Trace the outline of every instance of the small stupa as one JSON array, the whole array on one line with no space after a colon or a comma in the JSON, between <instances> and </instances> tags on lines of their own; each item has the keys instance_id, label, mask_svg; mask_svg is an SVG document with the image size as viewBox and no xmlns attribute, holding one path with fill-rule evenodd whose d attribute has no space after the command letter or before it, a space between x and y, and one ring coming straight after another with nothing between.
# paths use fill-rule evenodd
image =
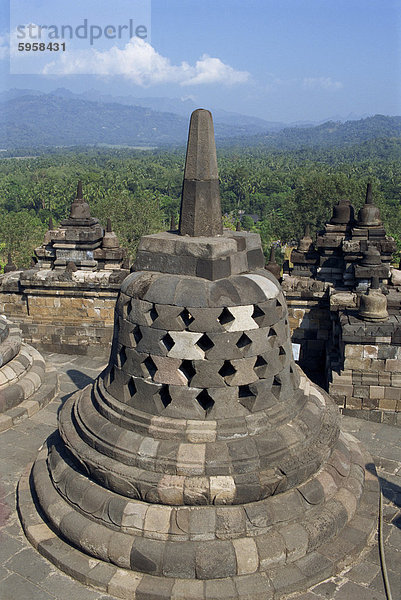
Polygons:
<instances>
[{"instance_id":1,"label":"small stupa","mask_svg":"<svg viewBox=\"0 0 401 600\"><path fill-rule=\"evenodd\" d=\"M310 277L316 275L316 265L318 257L313 245L313 241L310 232L310 226L308 223L305 228L303 237L299 241L297 248L292 250L290 260L293 265L292 271L292 275L299 277Z\"/></svg>"},{"instance_id":2,"label":"small stupa","mask_svg":"<svg viewBox=\"0 0 401 600\"><path fill-rule=\"evenodd\" d=\"M4 267L4 273L10 273L18 270L15 264L13 263L11 253L8 253L7 262L5 266Z\"/></svg>"},{"instance_id":3,"label":"small stupa","mask_svg":"<svg viewBox=\"0 0 401 600\"><path fill-rule=\"evenodd\" d=\"M276 258L276 247L273 245L270 250L270 254L269 261L266 263L265 268L267 270L275 276L277 280L280 280L281 274L281 268L279 264L277 263Z\"/></svg>"},{"instance_id":4,"label":"small stupa","mask_svg":"<svg viewBox=\"0 0 401 600\"><path fill-rule=\"evenodd\" d=\"M371 182L367 184L366 198L365 203L360 210L358 214L357 226L362 227L378 227L382 226L382 221L381 221L379 208L374 205L372 191L372 187Z\"/></svg>"},{"instance_id":5,"label":"small stupa","mask_svg":"<svg viewBox=\"0 0 401 600\"><path fill-rule=\"evenodd\" d=\"M116 307L114 337L108 366L94 383L69 398L60 410L58 430L48 440L29 473L22 478L19 489L19 510L26 535L39 551L72 576L123 599L207 600L226 599L268 600L307 587L335 573L361 553L376 526L377 480L365 467L372 460L354 438L341 433L338 409L327 393L308 380L293 360L285 300L278 281L266 268L258 234L222 229L216 156L211 113L200 108L191 115L179 230L142 237L135 270L124 280Z\"/></svg>"},{"instance_id":6,"label":"small stupa","mask_svg":"<svg viewBox=\"0 0 401 600\"><path fill-rule=\"evenodd\" d=\"M387 308L387 299L380 289L379 279L376 275L371 278L371 284L366 294L362 294L360 298L360 303L358 311L358 315L362 320L375 323L380 322L386 322L389 316Z\"/></svg>"},{"instance_id":7,"label":"small stupa","mask_svg":"<svg viewBox=\"0 0 401 600\"><path fill-rule=\"evenodd\" d=\"M89 205L83 197L82 181L78 182L76 197L71 206L70 215L67 219L62 220L59 227L55 229L53 225L53 219L50 217L48 230L45 235L43 244L35 250L36 266L41 269L54 269L59 271L66 270L68 263L73 262L78 269L86 271L109 270L118 270L122 268L122 264L126 256L126 251L120 247L116 234L112 231L110 218L105 232L98 220L91 216Z\"/></svg>"}]
</instances>

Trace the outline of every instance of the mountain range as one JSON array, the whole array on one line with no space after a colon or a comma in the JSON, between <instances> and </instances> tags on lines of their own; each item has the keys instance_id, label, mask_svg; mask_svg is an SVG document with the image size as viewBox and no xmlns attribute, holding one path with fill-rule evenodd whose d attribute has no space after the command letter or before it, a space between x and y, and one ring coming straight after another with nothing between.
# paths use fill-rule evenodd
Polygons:
<instances>
[{"instance_id":1,"label":"mountain range","mask_svg":"<svg viewBox=\"0 0 401 600\"><path fill-rule=\"evenodd\" d=\"M99 94L95 89L79 94L60 88L48 94L34 90L13 89L0 94L0 147L4 149L64 146L107 145L141 147L155 147L184 144L187 136L189 115L197 107L191 99L118 97ZM401 117L388 117L379 115L343 122L339 120L316 124L307 122L288 125L221 110L213 109L216 138L225 145L240 144L285 148L304 146L323 146L356 143L381 137L396 137L401 135Z\"/></svg>"}]
</instances>

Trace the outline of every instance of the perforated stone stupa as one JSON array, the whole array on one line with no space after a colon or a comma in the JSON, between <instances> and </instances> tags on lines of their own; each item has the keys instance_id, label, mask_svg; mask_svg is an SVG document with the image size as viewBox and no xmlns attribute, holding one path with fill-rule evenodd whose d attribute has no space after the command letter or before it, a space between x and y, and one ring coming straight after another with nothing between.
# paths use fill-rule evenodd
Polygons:
<instances>
[{"instance_id":1,"label":"perforated stone stupa","mask_svg":"<svg viewBox=\"0 0 401 600\"><path fill-rule=\"evenodd\" d=\"M47 369L45 362L40 353L31 346L23 343L21 337L21 332L18 326L9 321L4 315L0 315L0 432L4 431L28 417L32 415L52 400L57 392L57 375L54 370Z\"/></svg>"},{"instance_id":2,"label":"perforated stone stupa","mask_svg":"<svg viewBox=\"0 0 401 600\"><path fill-rule=\"evenodd\" d=\"M353 438L340 432L338 410L327 394L309 381L295 364L292 355L285 298L275 277L265 269L258 235L221 230L213 127L210 112L198 109L191 119L185 176L190 172L190 182L184 180L180 230L142 238L135 271L124 280L116 307L114 336L109 365L93 384L68 399L59 414L59 426L19 485L19 510L26 535L40 552L72 576L121 598L193 600L241 599L262 600L281 597L329 577L355 558L367 544L376 525L377 479L365 468L371 459ZM200 195L212 211L197 223ZM199 170L200 163L214 166Z\"/></svg>"}]
</instances>

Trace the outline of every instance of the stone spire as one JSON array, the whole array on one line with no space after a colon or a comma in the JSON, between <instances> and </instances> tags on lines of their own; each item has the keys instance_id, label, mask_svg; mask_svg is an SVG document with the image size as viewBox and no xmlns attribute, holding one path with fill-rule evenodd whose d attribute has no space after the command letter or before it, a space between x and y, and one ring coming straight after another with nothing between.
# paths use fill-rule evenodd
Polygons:
<instances>
[{"instance_id":1,"label":"stone spire","mask_svg":"<svg viewBox=\"0 0 401 600\"><path fill-rule=\"evenodd\" d=\"M372 185L370 182L367 184L366 197L365 203L368 204L373 204Z\"/></svg>"},{"instance_id":2,"label":"stone spire","mask_svg":"<svg viewBox=\"0 0 401 600\"><path fill-rule=\"evenodd\" d=\"M213 122L211 113L204 109L197 109L192 114L190 123L181 204L179 231L180 235L187 235L195 237L221 235L223 232L222 223L218 174Z\"/></svg>"},{"instance_id":3,"label":"stone spire","mask_svg":"<svg viewBox=\"0 0 401 600\"><path fill-rule=\"evenodd\" d=\"M49 217L48 229L49 231L53 230L54 227L53 222L52 216Z\"/></svg>"},{"instance_id":4,"label":"stone spire","mask_svg":"<svg viewBox=\"0 0 401 600\"><path fill-rule=\"evenodd\" d=\"M176 224L174 215L171 216L170 225L170 231L175 231L176 229Z\"/></svg>"}]
</instances>

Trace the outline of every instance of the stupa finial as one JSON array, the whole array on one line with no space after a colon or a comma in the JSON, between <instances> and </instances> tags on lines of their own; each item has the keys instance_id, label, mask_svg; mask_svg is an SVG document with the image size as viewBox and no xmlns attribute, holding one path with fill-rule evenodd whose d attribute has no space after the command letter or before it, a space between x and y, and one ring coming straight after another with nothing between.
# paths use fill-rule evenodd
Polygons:
<instances>
[{"instance_id":1,"label":"stupa finial","mask_svg":"<svg viewBox=\"0 0 401 600\"><path fill-rule=\"evenodd\" d=\"M109 233L112 232L112 226L111 219L109 218L107 218L106 231L107 232Z\"/></svg>"},{"instance_id":2,"label":"stupa finial","mask_svg":"<svg viewBox=\"0 0 401 600\"><path fill-rule=\"evenodd\" d=\"M53 230L53 220L51 215L50 214L48 226L48 230Z\"/></svg>"},{"instance_id":3,"label":"stupa finial","mask_svg":"<svg viewBox=\"0 0 401 600\"><path fill-rule=\"evenodd\" d=\"M83 199L82 182L81 180L78 181L77 190L76 199L84 200Z\"/></svg>"},{"instance_id":4,"label":"stupa finial","mask_svg":"<svg viewBox=\"0 0 401 600\"><path fill-rule=\"evenodd\" d=\"M223 234L218 173L212 113L204 109L197 109L192 114L189 129L185 168L181 204L179 230L180 235L201 236L214 236Z\"/></svg>"},{"instance_id":5,"label":"stupa finial","mask_svg":"<svg viewBox=\"0 0 401 600\"><path fill-rule=\"evenodd\" d=\"M377 275L373 275L371 279L371 289L378 290L380 287L379 283L379 279Z\"/></svg>"},{"instance_id":6,"label":"stupa finial","mask_svg":"<svg viewBox=\"0 0 401 600\"><path fill-rule=\"evenodd\" d=\"M372 183L371 185L370 181L367 185L366 198L365 204L373 204Z\"/></svg>"}]
</instances>

